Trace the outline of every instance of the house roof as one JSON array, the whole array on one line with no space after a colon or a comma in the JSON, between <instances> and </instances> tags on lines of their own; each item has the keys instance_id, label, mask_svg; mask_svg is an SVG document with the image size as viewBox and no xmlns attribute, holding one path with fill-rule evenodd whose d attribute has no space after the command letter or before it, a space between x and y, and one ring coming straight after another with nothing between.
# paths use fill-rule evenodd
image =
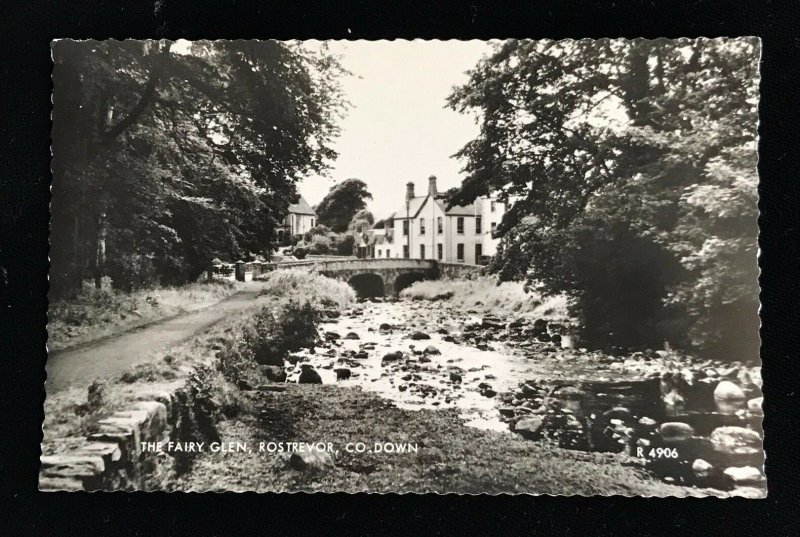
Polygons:
<instances>
[{"instance_id":1,"label":"house roof","mask_svg":"<svg viewBox=\"0 0 800 537\"><path fill-rule=\"evenodd\" d=\"M454 206L444 212L446 215L459 216L476 216L476 209L474 203L463 206Z\"/></svg>"},{"instance_id":2,"label":"house roof","mask_svg":"<svg viewBox=\"0 0 800 537\"><path fill-rule=\"evenodd\" d=\"M449 216L476 216L476 209L474 203L464 206L455 206L448 209L442 199L434 198L435 202L444 213ZM413 197L408 204L408 214L412 219L417 217L431 195ZM404 203L402 209L392 214L389 219L406 219L406 208Z\"/></svg>"},{"instance_id":3,"label":"house roof","mask_svg":"<svg viewBox=\"0 0 800 537\"><path fill-rule=\"evenodd\" d=\"M295 204L290 204L288 210L289 213L307 215L316 216L315 212L304 198L300 195L299 201Z\"/></svg>"}]
</instances>

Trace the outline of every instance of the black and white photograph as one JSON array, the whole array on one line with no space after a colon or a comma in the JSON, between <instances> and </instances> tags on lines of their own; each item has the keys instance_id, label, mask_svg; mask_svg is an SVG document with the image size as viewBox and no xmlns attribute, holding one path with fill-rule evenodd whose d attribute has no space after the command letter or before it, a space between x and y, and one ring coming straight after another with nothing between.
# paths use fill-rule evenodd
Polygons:
<instances>
[{"instance_id":1,"label":"black and white photograph","mask_svg":"<svg viewBox=\"0 0 800 537\"><path fill-rule=\"evenodd\" d=\"M52 42L52 163L46 377L40 491L344 492L766 498L759 321L758 156L760 39L753 37L679 39L481 40L56 40Z\"/></svg>"}]
</instances>

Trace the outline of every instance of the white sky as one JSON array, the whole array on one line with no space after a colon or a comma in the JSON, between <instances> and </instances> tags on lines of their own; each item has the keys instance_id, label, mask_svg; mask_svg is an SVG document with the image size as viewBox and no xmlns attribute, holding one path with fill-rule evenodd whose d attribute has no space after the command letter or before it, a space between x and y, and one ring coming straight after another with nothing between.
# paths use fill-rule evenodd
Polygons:
<instances>
[{"instance_id":1,"label":"white sky","mask_svg":"<svg viewBox=\"0 0 800 537\"><path fill-rule=\"evenodd\" d=\"M468 80L465 72L473 67L482 56L491 50L491 43L480 41L417 41L384 41L330 42L331 51L342 56L342 65L355 75L345 78L342 83L345 94L352 106L341 125L342 132L334 147L339 155L328 177L309 176L299 184L299 190L311 205L317 204L334 184L349 178L358 178L365 182L374 199L367 205L377 219L385 217L403 202L406 182L414 180L417 196L426 191L428 175L435 174L438 179L439 190L443 191L460 183L462 163L450 157L479 132L473 118L445 108L445 100L453 87Z\"/></svg>"}]
</instances>

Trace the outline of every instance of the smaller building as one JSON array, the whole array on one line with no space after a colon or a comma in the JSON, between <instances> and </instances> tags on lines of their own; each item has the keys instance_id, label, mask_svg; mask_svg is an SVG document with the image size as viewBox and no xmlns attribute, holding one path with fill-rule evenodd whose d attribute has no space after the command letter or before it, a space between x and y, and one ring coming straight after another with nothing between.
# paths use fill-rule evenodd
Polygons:
<instances>
[{"instance_id":1,"label":"smaller building","mask_svg":"<svg viewBox=\"0 0 800 537\"><path fill-rule=\"evenodd\" d=\"M311 230L317 223L317 216L314 210L301 195L298 202L289 206L288 211L283 224L278 230L278 238L281 243L287 243L291 237L299 234L303 234Z\"/></svg>"}]
</instances>

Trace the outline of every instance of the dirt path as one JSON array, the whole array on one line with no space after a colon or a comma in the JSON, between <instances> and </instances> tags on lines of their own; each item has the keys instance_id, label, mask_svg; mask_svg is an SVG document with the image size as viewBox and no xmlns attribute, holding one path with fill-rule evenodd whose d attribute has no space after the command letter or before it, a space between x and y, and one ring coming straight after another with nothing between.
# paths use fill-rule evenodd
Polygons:
<instances>
[{"instance_id":1,"label":"dirt path","mask_svg":"<svg viewBox=\"0 0 800 537\"><path fill-rule=\"evenodd\" d=\"M46 365L47 378L46 385L46 393L53 393L69 386L81 383L85 384L95 379L119 375L134 366L147 361L153 357L154 352L187 339L234 313L241 311L252 305L260 290L260 286L253 286L245 290L239 292L212 306L140 328L72 349L67 349L50 353Z\"/></svg>"}]
</instances>

